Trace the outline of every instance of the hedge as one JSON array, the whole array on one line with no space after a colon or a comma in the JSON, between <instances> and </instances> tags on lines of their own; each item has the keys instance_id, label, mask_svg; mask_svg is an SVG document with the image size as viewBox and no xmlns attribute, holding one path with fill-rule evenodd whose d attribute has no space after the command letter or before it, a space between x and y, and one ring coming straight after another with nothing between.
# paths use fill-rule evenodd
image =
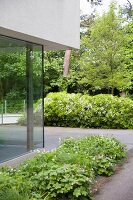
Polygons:
<instances>
[{"instance_id":1,"label":"hedge","mask_svg":"<svg viewBox=\"0 0 133 200\"><path fill-rule=\"evenodd\" d=\"M61 92L57 93L49 93L45 99L45 108L44 112L45 126L52 126L71 127L94 128L99 128L128 129L132 129L133 127L133 102L131 99L127 98L119 97L110 95L102 94L94 96L85 95L79 94L69 94L64 92ZM39 108L39 103L38 106Z\"/></svg>"}]
</instances>

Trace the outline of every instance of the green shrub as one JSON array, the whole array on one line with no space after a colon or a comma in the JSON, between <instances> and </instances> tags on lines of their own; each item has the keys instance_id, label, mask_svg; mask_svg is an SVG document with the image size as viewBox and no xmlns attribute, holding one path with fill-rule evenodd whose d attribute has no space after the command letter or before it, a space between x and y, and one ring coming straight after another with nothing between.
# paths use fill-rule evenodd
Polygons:
<instances>
[{"instance_id":1,"label":"green shrub","mask_svg":"<svg viewBox=\"0 0 133 200\"><path fill-rule=\"evenodd\" d=\"M55 126L74 127L97 128L113 128L132 129L133 127L133 101L128 98L118 97L115 96L102 94L91 97L92 96L77 94L68 94L64 92L59 92L61 93L49 93L47 97L45 99L45 112L44 116L45 120L45 125L48 126Z\"/></svg>"},{"instance_id":2,"label":"green shrub","mask_svg":"<svg viewBox=\"0 0 133 200\"><path fill-rule=\"evenodd\" d=\"M70 127L93 128L98 128L129 129L133 129L133 102L130 98L117 97L115 96L102 94L91 97L92 96L77 94L68 94L64 92L57 93L49 93L45 99L45 104L44 114L45 126L55 126ZM41 110L42 106L41 105L40 99L35 105L34 116L34 125L41 125L42 118L41 115L42 114ZM23 116L19 119L19 123L22 125L26 124L26 116Z\"/></svg>"}]
</instances>

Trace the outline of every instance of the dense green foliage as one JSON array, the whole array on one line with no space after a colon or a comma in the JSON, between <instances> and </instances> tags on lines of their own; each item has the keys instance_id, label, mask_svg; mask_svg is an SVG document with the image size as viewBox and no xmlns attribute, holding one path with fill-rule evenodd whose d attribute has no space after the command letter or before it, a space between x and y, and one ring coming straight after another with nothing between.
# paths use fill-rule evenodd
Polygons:
<instances>
[{"instance_id":1,"label":"dense green foliage","mask_svg":"<svg viewBox=\"0 0 133 200\"><path fill-rule=\"evenodd\" d=\"M104 13L102 17L96 18L94 23L91 26L88 33L82 37L81 43L82 41L82 46L85 50L82 55L80 61L80 71L79 75L81 78L78 83L83 86L82 87L92 91L102 90L106 90L106 92L114 94L114 90L116 87L119 92L125 91L129 91L132 87L132 75L130 71L125 63L127 54L125 54L126 45L128 42L128 35L126 31L125 27L122 26L123 22L122 18L116 15L115 10L115 6L112 4L108 13ZM127 60L131 63L129 59Z\"/></svg>"},{"instance_id":2,"label":"dense green foliage","mask_svg":"<svg viewBox=\"0 0 133 200\"><path fill-rule=\"evenodd\" d=\"M112 4L109 11L102 16L96 17L90 23L89 19L88 21L85 33L81 33L81 47L80 51L72 52L70 68L68 77L64 80L62 76L63 57L58 53L56 65L55 62L56 57L54 53L46 53L46 61L47 59L47 55L51 55L52 58L49 67L48 71L51 72L50 76L48 75L50 83L49 86L49 91L45 91L48 92L62 91L65 87L65 91L77 93L77 92L84 93L88 93L92 95L101 93L111 93L119 96L122 91L126 95L132 93L133 83L133 75L132 71L133 67L132 58L132 40L133 36L132 27L133 22L131 20L130 24L127 19L123 18L121 14L116 12L115 4ZM54 63L54 70L57 69L56 72L52 73L51 65L52 67ZM58 71L58 77L56 80L54 77ZM53 85L56 85L56 87L52 88ZM60 65L62 62L62 66Z\"/></svg>"},{"instance_id":3,"label":"dense green foliage","mask_svg":"<svg viewBox=\"0 0 133 200\"><path fill-rule=\"evenodd\" d=\"M116 97L111 95L106 95L102 94L94 96L93 97L88 95L76 94L68 94L64 92L60 93L49 93L45 99L45 109L44 113L45 121L45 125L50 126L78 127L97 128L127 128L132 129L133 127L133 101L127 98L120 97Z\"/></svg>"},{"instance_id":4,"label":"dense green foliage","mask_svg":"<svg viewBox=\"0 0 133 200\"><path fill-rule=\"evenodd\" d=\"M81 32L81 49L78 51L72 51L68 77L63 78L64 51L54 52L52 51L44 52L45 64L44 70L45 96L50 92L66 91L70 93L74 92L75 93L79 92L93 95L101 93L113 93L118 96L123 91L125 95L132 94L133 88L133 72L132 53L133 47L132 43L133 35L133 23L132 18L129 20L119 12L115 12L115 6L111 5L109 11L101 16L95 16L92 21L87 23L86 32ZM22 52L5 52L0 53L0 68L2 72L0 75L0 100L24 100L26 97L26 75L25 68L26 60L25 48ZM34 84L34 95L37 100L39 97L38 92L40 87L41 69L41 54L38 52L34 52L33 64L34 66L33 74Z\"/></svg>"},{"instance_id":5,"label":"dense green foliage","mask_svg":"<svg viewBox=\"0 0 133 200\"><path fill-rule=\"evenodd\" d=\"M67 77L63 77L64 50L56 52L52 51L44 52L44 92L45 96L50 92L55 92L66 91L69 93L79 93L92 95L101 94L107 94L111 93L118 96L127 96L133 99L133 63L132 59L133 51L133 29L132 6L131 2L129 0L126 6L116 11L116 7L115 3L111 4L109 11L105 13L101 16L97 16L94 10L99 3L103 1L97 1L89 0L95 8L93 9L93 13L89 16L84 16L81 20L81 26L85 27L84 31L81 31L81 47L79 51L72 51L69 69L69 73ZM26 106L22 103L26 101L26 48L22 48L22 51L17 52L10 47L13 51L7 52L1 51L0 54L0 112L15 113L24 111ZM101 122L97 124L88 118L88 114L85 114L81 121L84 120L85 124L79 124L76 120L70 123L68 119L71 115L67 113L64 117L65 122L49 122L50 118L46 118L46 124L60 125L63 126L67 124L71 126L96 127L127 128L132 128L131 121L130 119L128 123L129 116L126 123L121 116L119 121L118 119L119 115L112 117L113 121L112 125L109 117L105 118L102 113L101 118ZM33 92L34 104L41 96L41 83L42 57L41 52L37 51L37 49L33 49ZM7 102L7 111L4 105L5 99ZM111 115L116 115L116 111L111 111ZM104 120L109 120L109 124L103 123ZM35 111L38 116L40 112ZM60 115L64 115L60 111ZM77 117L77 121L81 119ZM126 112L124 110L126 118ZM122 116L124 115L122 111ZM37 123L36 118L35 123Z\"/></svg>"},{"instance_id":6,"label":"dense green foliage","mask_svg":"<svg viewBox=\"0 0 133 200\"><path fill-rule=\"evenodd\" d=\"M18 191L10 190L4 190L0 191L0 200L28 200L30 199L26 196L22 195L20 195Z\"/></svg>"},{"instance_id":7,"label":"dense green foliage","mask_svg":"<svg viewBox=\"0 0 133 200\"><path fill-rule=\"evenodd\" d=\"M26 195L24 200L53 200L51 199L58 200L64 199L67 200L85 200L92 199L92 189L94 182L95 178L99 175L105 175L109 176L113 174L115 169L116 164L122 161L122 159L126 157L125 147L119 143L116 139L111 138L107 138L99 136L92 136L84 138L75 140L70 138L63 141L57 150L50 152L44 153L40 153L32 159L26 162L16 169L2 168L0 171L0 198L4 197L4 199L11 200L14 196L14 200L22 199L23 195ZM8 195L5 198L4 193ZM11 193L13 197L10 198Z\"/></svg>"}]
</instances>

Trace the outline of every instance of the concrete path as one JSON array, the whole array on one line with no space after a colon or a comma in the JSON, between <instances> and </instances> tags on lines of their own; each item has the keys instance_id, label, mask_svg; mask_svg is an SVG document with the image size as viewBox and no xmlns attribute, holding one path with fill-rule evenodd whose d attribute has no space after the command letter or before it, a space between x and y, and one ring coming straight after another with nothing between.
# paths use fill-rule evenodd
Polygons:
<instances>
[{"instance_id":1,"label":"concrete path","mask_svg":"<svg viewBox=\"0 0 133 200\"><path fill-rule=\"evenodd\" d=\"M123 167L124 168L117 173L118 174L113 175L109 181L101 188L99 193L93 198L96 200L133 200L133 157L131 157L128 161Z\"/></svg>"}]
</instances>

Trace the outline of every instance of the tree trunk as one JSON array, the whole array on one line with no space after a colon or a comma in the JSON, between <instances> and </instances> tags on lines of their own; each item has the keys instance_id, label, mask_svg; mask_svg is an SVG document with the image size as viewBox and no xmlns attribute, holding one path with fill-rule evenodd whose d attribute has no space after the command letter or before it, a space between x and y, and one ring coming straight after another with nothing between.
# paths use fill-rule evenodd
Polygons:
<instances>
[{"instance_id":1,"label":"tree trunk","mask_svg":"<svg viewBox=\"0 0 133 200\"><path fill-rule=\"evenodd\" d=\"M67 77L69 69L70 60L71 54L71 50L66 50L64 60L64 67L63 76L66 77Z\"/></svg>"},{"instance_id":2,"label":"tree trunk","mask_svg":"<svg viewBox=\"0 0 133 200\"><path fill-rule=\"evenodd\" d=\"M111 90L111 94L114 95L114 88L112 86Z\"/></svg>"},{"instance_id":3,"label":"tree trunk","mask_svg":"<svg viewBox=\"0 0 133 200\"><path fill-rule=\"evenodd\" d=\"M111 86L112 84L111 93L113 96L114 94L114 80L113 67L111 63L111 77L112 81L111 79L112 83Z\"/></svg>"}]
</instances>

